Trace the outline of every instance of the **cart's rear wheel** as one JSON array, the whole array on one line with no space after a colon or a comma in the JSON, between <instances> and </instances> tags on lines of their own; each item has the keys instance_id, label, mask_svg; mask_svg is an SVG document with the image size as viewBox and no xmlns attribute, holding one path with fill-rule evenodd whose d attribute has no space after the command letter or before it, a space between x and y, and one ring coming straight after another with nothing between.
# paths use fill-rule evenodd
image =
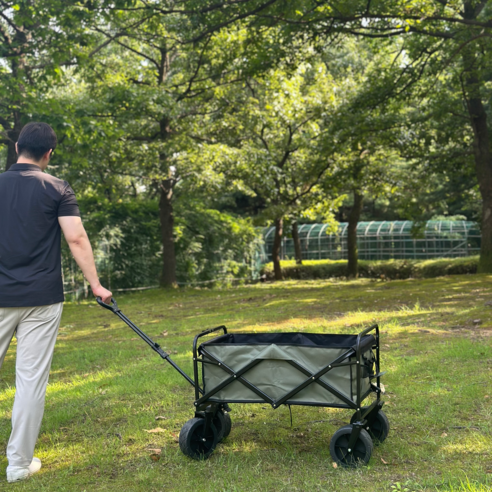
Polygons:
<instances>
[{"instance_id":1,"label":"cart's rear wheel","mask_svg":"<svg viewBox=\"0 0 492 492\"><path fill-rule=\"evenodd\" d=\"M217 431L217 442L219 443L229 435L232 427L231 419L228 413L224 413L222 410L218 410L215 416L214 415L213 423Z\"/></svg>"},{"instance_id":2,"label":"cart's rear wheel","mask_svg":"<svg viewBox=\"0 0 492 492\"><path fill-rule=\"evenodd\" d=\"M218 410L215 415L212 421L213 424L216 429L217 433L217 443L220 443L223 439L224 437L225 423L224 413L223 415L222 411Z\"/></svg>"},{"instance_id":3,"label":"cart's rear wheel","mask_svg":"<svg viewBox=\"0 0 492 492\"><path fill-rule=\"evenodd\" d=\"M369 434L373 440L375 445L381 444L387 437L389 433L390 427L389 421L387 417L383 411L379 410L375 419L368 429ZM355 412L351 419L350 423L352 424L356 422L357 416ZM361 410L364 411L365 407Z\"/></svg>"},{"instance_id":4,"label":"cart's rear wheel","mask_svg":"<svg viewBox=\"0 0 492 492\"><path fill-rule=\"evenodd\" d=\"M205 419L201 418L194 418L186 422L182 428L179 437L179 445L181 450L185 455L197 460L206 459L212 454L217 444L217 431L212 422L206 434L204 434L205 426Z\"/></svg>"},{"instance_id":5,"label":"cart's rear wheel","mask_svg":"<svg viewBox=\"0 0 492 492\"><path fill-rule=\"evenodd\" d=\"M230 434L232 427L232 421L229 413L227 412L226 412L222 415L224 415L225 423L224 433L223 438L225 438Z\"/></svg>"},{"instance_id":6,"label":"cart's rear wheel","mask_svg":"<svg viewBox=\"0 0 492 492\"><path fill-rule=\"evenodd\" d=\"M373 449L373 443L370 436L366 430L362 429L356 442L354 448L349 450L349 446L348 446L353 427L352 425L347 425L337 430L330 441L330 453L334 461L339 465L346 467L355 467L359 465L365 465L369 462Z\"/></svg>"}]
</instances>

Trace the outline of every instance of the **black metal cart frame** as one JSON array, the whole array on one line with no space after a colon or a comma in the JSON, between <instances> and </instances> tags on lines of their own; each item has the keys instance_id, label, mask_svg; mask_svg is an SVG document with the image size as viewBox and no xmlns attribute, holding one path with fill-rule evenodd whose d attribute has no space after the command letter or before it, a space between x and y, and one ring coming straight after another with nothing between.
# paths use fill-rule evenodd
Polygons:
<instances>
[{"instance_id":1,"label":"black metal cart frame","mask_svg":"<svg viewBox=\"0 0 492 492\"><path fill-rule=\"evenodd\" d=\"M245 374L251 369L261 362L258 358L239 370L235 371L202 347L199 354L198 347L198 340L204 336L221 330L225 335L227 331L225 325L206 330L195 336L193 344L193 362L195 394L195 406L200 408L206 403L219 391L235 381L238 381L258 395L264 402L269 404L276 410L281 404L323 406L317 403L303 402L302 403L289 401L292 397L311 384L318 384L344 402L346 405L325 405L329 407L349 408L358 412L358 420L362 420L379 402L381 393L380 379L382 375L379 371L380 364L379 341L379 325L374 324L357 335L357 342L355 348L351 348L314 374L295 361L291 360L287 362L306 376L305 381L279 399L274 400L246 379ZM361 338L374 331L375 333L375 347L376 352L375 365L378 372L372 377L377 380L372 389L377 395L376 401L361 414L361 404L368 394L362 395L360 381L362 377L363 365L361 347ZM355 401L351 400L330 385L319 379L333 369L341 366L356 366L357 374L357 397ZM199 382L199 364L212 364L224 370L230 377L218 386L206 393ZM354 356L356 360L345 362L341 362ZM204 360L203 355L205 355L209 360Z\"/></svg>"},{"instance_id":2,"label":"black metal cart frame","mask_svg":"<svg viewBox=\"0 0 492 492\"><path fill-rule=\"evenodd\" d=\"M103 303L101 299L97 298L98 303L115 314L124 322L156 352L184 377L195 388L195 412L194 427L190 432L194 433L183 446L180 439L180 445L184 453L194 457L202 456L207 457L214 450L216 442L225 435L216 436L218 426L226 436L230 430L230 419L227 415L230 410L228 403L240 402L213 400L214 395L234 382L239 382L258 396L261 402L268 403L274 410L283 405L305 405L346 408L354 411L350 429L342 436L343 444L343 451L338 450L335 459L341 461L341 465L354 466L355 459L347 460L355 448L361 445L361 438L368 439L365 435L361 437L361 432L371 431L384 415L386 430L379 437L383 441L389 429L386 418L381 410L383 403L381 399L382 389L380 380L383 373L380 372L380 337L379 328L376 323L357 334L356 344L315 372L308 370L295 360L285 360L306 377L301 383L277 399L273 399L247 379L247 373L262 361L256 358L238 370L234 370L207 350L204 345L198 346L200 339L204 336L220 332L225 336L228 332L224 325L202 331L193 338L193 371L194 379L190 378L170 357L162 348L142 331L122 313L114 299L108 304ZM332 370L344 366L353 366L356 372L356 397L352 400L321 378ZM291 401L293 397L310 385L319 385L340 400L342 404L323 404L308 402ZM208 391L205 391L203 368L204 364L211 364L223 370L229 377ZM374 341L369 348L375 351L374 362L375 373L367 374L367 367L364 363L362 341L370 333ZM371 379L370 389L362 394L361 381L363 377ZM362 406L363 401L372 391L376 394L375 400L367 407ZM209 439L214 441L210 446L203 448ZM200 372L202 372L202 382L200 385ZM370 458L361 459L366 462ZM225 424L224 414L227 418Z\"/></svg>"},{"instance_id":3,"label":"black metal cart frame","mask_svg":"<svg viewBox=\"0 0 492 492\"><path fill-rule=\"evenodd\" d=\"M202 337L218 331L227 332L226 326L221 326L206 330L195 336L193 344L193 366L195 382L195 401L196 413L202 415L210 405L215 405L209 400L219 391L235 381L238 381L256 394L266 403L270 404L274 410L278 408L283 404L311 406L324 406L317 403L303 402L302 403L288 401L294 396L311 384L318 384L344 402L344 405L329 404L325 406L351 409L355 411L353 422L353 428L349 442L349 448L353 448L359 437L361 429L370 427L383 405L381 398L380 345L379 326L374 324L358 334L355 348L351 348L314 374L295 361L287 361L306 376L305 381L280 398L274 400L248 381L245 376L247 372L261 362L258 358L236 372L202 347L199 354L198 347L198 340ZM376 380L376 384L372 384L372 389L376 394L376 400L366 408L362 408L362 403L369 393L361 394L361 382L363 367L361 344L362 337L371 333L375 332L375 360L376 374L372 376ZM356 401L352 400L319 378L333 369L341 366L356 366L357 375L356 380ZM199 382L199 363L216 365L228 373L230 377L222 383L206 393ZM204 360L204 355L211 360ZM350 360L355 354L355 360Z\"/></svg>"}]
</instances>

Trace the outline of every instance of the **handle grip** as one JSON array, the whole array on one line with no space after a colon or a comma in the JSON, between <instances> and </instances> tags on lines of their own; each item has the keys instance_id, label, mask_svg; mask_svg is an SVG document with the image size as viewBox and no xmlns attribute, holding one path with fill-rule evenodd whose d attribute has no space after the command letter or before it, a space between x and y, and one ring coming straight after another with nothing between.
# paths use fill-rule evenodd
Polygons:
<instances>
[{"instance_id":1,"label":"handle grip","mask_svg":"<svg viewBox=\"0 0 492 492\"><path fill-rule=\"evenodd\" d=\"M113 313L117 313L121 311L118 306L116 301L112 296L111 300L111 304L107 304L103 302L101 297L99 296L95 298L99 305L113 312Z\"/></svg>"}]
</instances>

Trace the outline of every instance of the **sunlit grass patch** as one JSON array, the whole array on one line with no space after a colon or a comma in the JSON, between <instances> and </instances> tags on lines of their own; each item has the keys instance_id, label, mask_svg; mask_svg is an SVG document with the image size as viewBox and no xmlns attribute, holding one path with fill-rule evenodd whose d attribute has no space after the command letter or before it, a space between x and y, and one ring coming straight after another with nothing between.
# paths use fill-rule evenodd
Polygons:
<instances>
[{"instance_id":1,"label":"sunlit grass patch","mask_svg":"<svg viewBox=\"0 0 492 492\"><path fill-rule=\"evenodd\" d=\"M157 491L168 490L253 491L325 491L448 490L481 492L492 487L492 338L486 335L492 330L492 276L477 275L406 281L290 281L278 284L263 284L227 289L186 289L175 291L156 290L118 297L118 304L131 319L159 343L188 374L192 375L192 339L203 329L225 324L229 330L244 332L298 331L320 333L355 333L377 321L381 329L381 353L386 391L384 409L390 420L391 430L387 442L375 449L369 466L354 471L332 467L328 444L335 431L350 420L351 411L313 407L292 407L293 426L286 406L274 411L267 405L232 405L233 432L206 462L193 462L180 453L177 441L181 427L193 414L193 388L115 316L90 302L65 306L46 403L46 412L36 452L44 464L41 473L25 483L16 485L16 490L83 491ZM0 374L0 440L5 448L10 431L9 420L15 383L13 343ZM151 460L152 449L160 449L160 460ZM4 473L6 459L1 462L0 473ZM164 430L158 433L145 432L157 428Z\"/></svg>"}]
</instances>

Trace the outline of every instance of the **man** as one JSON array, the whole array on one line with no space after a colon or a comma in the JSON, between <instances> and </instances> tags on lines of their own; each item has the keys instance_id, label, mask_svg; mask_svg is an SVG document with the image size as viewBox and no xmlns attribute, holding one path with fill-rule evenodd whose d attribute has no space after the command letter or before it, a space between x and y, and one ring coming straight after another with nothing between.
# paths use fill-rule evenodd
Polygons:
<instances>
[{"instance_id":1,"label":"man","mask_svg":"<svg viewBox=\"0 0 492 492\"><path fill-rule=\"evenodd\" d=\"M64 300L61 272L61 230L74 257L90 285L93 293L109 303L112 293L100 285L97 274L91 246L81 220L75 195L68 183L43 172L47 167L57 143L55 132L47 123L28 123L21 131L16 147L18 161L0 176L0 368L15 332L17 340L16 379L16 392L12 415L12 430L7 449L7 481L12 482L25 479L42 468L40 460L33 455L43 415L46 388Z\"/></svg>"}]
</instances>

